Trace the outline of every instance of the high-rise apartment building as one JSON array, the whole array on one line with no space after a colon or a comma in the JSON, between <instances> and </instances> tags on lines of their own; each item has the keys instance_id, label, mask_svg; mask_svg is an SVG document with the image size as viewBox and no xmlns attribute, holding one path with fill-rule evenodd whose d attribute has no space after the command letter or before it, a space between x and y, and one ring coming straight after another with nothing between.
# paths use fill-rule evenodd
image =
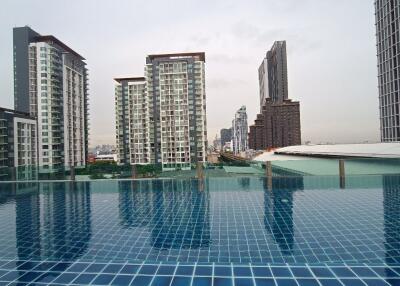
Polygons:
<instances>
[{"instance_id":1,"label":"high-rise apartment building","mask_svg":"<svg viewBox=\"0 0 400 286\"><path fill-rule=\"evenodd\" d=\"M149 133L150 129L149 122L150 118L149 113L149 99L146 88L146 79L143 77L131 77L129 78L116 78L115 93L116 119L116 133L117 151L118 159L120 164L127 164L131 163L140 164L146 164L150 163L150 154Z\"/></svg>"},{"instance_id":2,"label":"high-rise apartment building","mask_svg":"<svg viewBox=\"0 0 400 286\"><path fill-rule=\"evenodd\" d=\"M43 36L26 26L13 29L14 54L14 100L15 110L28 113L37 118L38 163L42 170L64 167L77 166L85 166L88 149L88 103L87 68L83 57L59 40L53 36Z\"/></svg>"},{"instance_id":3,"label":"high-rise apartment building","mask_svg":"<svg viewBox=\"0 0 400 286\"><path fill-rule=\"evenodd\" d=\"M258 150L282 147L301 144L300 109L300 104L289 99L288 94L288 85L286 43L285 41L276 41L273 45L270 51L268 51L258 70L259 76L260 100L260 114L258 114L254 125L250 126L249 139L249 149Z\"/></svg>"},{"instance_id":4,"label":"high-rise apartment building","mask_svg":"<svg viewBox=\"0 0 400 286\"><path fill-rule=\"evenodd\" d=\"M380 124L381 141L385 142L400 141L400 101L399 97L400 79L400 71L399 67L400 63L400 36L399 19L400 3L396 0L376 0L375 5L377 52L378 80Z\"/></svg>"},{"instance_id":5,"label":"high-rise apartment building","mask_svg":"<svg viewBox=\"0 0 400 286\"><path fill-rule=\"evenodd\" d=\"M117 78L115 90L117 125L117 135L118 163L123 164L136 164L161 163L164 170L173 169L190 169L192 164L206 161L207 136L205 78L205 53L179 53L175 54L159 54L146 56L145 78Z\"/></svg>"},{"instance_id":6,"label":"high-rise apartment building","mask_svg":"<svg viewBox=\"0 0 400 286\"><path fill-rule=\"evenodd\" d=\"M232 122L232 149L234 154L240 154L240 153L248 150L248 130L247 115L246 108L247 107L243 106L235 113L235 116Z\"/></svg>"},{"instance_id":7,"label":"high-rise apartment building","mask_svg":"<svg viewBox=\"0 0 400 286\"><path fill-rule=\"evenodd\" d=\"M13 174L16 177L8 177L8 179L33 179L34 172L28 172L28 167L29 168L35 168L37 163L37 146L36 135L37 137L36 119L28 114L30 113L18 112L10 109L0 108L0 180L5 176ZM15 167L18 169L11 169ZM27 169L23 168L20 167L26 167Z\"/></svg>"}]
</instances>

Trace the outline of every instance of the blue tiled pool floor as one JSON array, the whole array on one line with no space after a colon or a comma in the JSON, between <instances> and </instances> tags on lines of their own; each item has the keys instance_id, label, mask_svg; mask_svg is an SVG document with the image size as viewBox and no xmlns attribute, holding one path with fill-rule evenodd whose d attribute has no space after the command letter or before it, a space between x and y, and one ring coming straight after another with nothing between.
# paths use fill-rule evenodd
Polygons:
<instances>
[{"instance_id":1,"label":"blue tiled pool floor","mask_svg":"<svg viewBox=\"0 0 400 286\"><path fill-rule=\"evenodd\" d=\"M71 263L47 261L43 262L33 261L0 261L0 285L118 285L159 286L204 286L233 285L237 286L290 285L310 286L315 285L329 286L334 285L371 285L375 286L384 285L400 285L400 267L384 265L300 265L285 265L217 264L163 264L99 263L75 262Z\"/></svg>"},{"instance_id":2,"label":"blue tiled pool floor","mask_svg":"<svg viewBox=\"0 0 400 286\"><path fill-rule=\"evenodd\" d=\"M359 177L360 182L376 180L371 188L316 188L312 178L274 178L271 188L263 178L209 178L204 181L190 180L163 180L76 182L4 183L0 184L0 285L192 285L231 286L264 285L400 285L400 176L379 176L372 178Z\"/></svg>"}]
</instances>

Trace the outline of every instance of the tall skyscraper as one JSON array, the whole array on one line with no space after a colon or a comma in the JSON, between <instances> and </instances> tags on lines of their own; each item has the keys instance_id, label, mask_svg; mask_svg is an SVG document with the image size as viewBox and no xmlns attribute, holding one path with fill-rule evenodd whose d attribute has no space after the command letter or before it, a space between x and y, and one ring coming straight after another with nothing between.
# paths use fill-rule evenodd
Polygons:
<instances>
[{"instance_id":1,"label":"tall skyscraper","mask_svg":"<svg viewBox=\"0 0 400 286\"><path fill-rule=\"evenodd\" d=\"M207 136L205 78L205 53L178 53L176 54L160 54L146 56L145 78L118 78L115 91L116 100L118 160L120 164L138 164L161 163L164 170L173 169L190 169L192 164L206 161Z\"/></svg>"},{"instance_id":2,"label":"tall skyscraper","mask_svg":"<svg viewBox=\"0 0 400 286\"><path fill-rule=\"evenodd\" d=\"M246 108L247 107L243 106L235 113L235 116L232 122L232 145L233 153L237 155L241 153L242 152L247 151L248 147L248 130L247 115Z\"/></svg>"},{"instance_id":3,"label":"tall skyscraper","mask_svg":"<svg viewBox=\"0 0 400 286\"><path fill-rule=\"evenodd\" d=\"M271 49L266 53L266 57L263 59L261 64L258 70L259 76L260 104L261 108L266 98L271 98L272 101L277 102L281 102L284 100L288 99L288 81L286 47L286 41L278 41L273 44Z\"/></svg>"},{"instance_id":4,"label":"tall skyscraper","mask_svg":"<svg viewBox=\"0 0 400 286\"><path fill-rule=\"evenodd\" d=\"M28 113L37 118L38 137L38 164L45 170L54 168L76 166L85 166L88 149L88 93L86 64L83 57L52 35L43 36L26 26L13 29L14 54L14 98L15 110Z\"/></svg>"},{"instance_id":5,"label":"tall skyscraper","mask_svg":"<svg viewBox=\"0 0 400 286\"><path fill-rule=\"evenodd\" d=\"M400 6L399 1L391 0L376 0L375 5L377 52L378 80L379 98L380 127L381 135L381 141L385 142L400 141L400 110L399 89L400 69L399 71L400 58L399 54L400 48L400 22L398 17Z\"/></svg>"},{"instance_id":6,"label":"tall skyscraper","mask_svg":"<svg viewBox=\"0 0 400 286\"><path fill-rule=\"evenodd\" d=\"M282 147L301 144L300 109L300 104L289 99L288 94L288 85L286 43L285 41L279 41L274 43L270 51L268 51L258 70L259 74L260 102L260 114L258 114L254 125L250 126L249 139L249 148L256 150Z\"/></svg>"}]
</instances>

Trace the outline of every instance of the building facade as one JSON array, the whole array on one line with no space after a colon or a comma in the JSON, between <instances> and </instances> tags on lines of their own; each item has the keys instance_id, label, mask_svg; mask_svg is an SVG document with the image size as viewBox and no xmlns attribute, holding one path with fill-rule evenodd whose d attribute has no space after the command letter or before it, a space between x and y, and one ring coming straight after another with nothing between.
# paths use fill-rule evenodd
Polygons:
<instances>
[{"instance_id":1,"label":"building facade","mask_svg":"<svg viewBox=\"0 0 400 286\"><path fill-rule=\"evenodd\" d=\"M226 143L231 141L232 137L232 126L231 128L227 128L221 129L220 134L221 142L221 146L224 146Z\"/></svg>"},{"instance_id":2,"label":"building facade","mask_svg":"<svg viewBox=\"0 0 400 286\"><path fill-rule=\"evenodd\" d=\"M248 132L247 115L246 108L247 107L243 106L235 113L235 116L232 122L232 150L235 155L239 154L248 150Z\"/></svg>"},{"instance_id":3,"label":"building facade","mask_svg":"<svg viewBox=\"0 0 400 286\"><path fill-rule=\"evenodd\" d=\"M0 108L0 178L11 174L12 172L16 177L11 179L33 179L34 172L30 171L36 168L37 160L37 134L36 119L28 114L30 113L18 112L10 109ZM17 168L10 172L11 168Z\"/></svg>"},{"instance_id":4,"label":"building facade","mask_svg":"<svg viewBox=\"0 0 400 286\"><path fill-rule=\"evenodd\" d=\"M265 57L262 61L258 69L259 79L260 101L260 107L262 107L266 98L271 98L275 102L281 102L284 100L288 99L288 81L287 62L286 45L286 41L276 41L273 45L271 49L267 52Z\"/></svg>"},{"instance_id":5,"label":"building facade","mask_svg":"<svg viewBox=\"0 0 400 286\"><path fill-rule=\"evenodd\" d=\"M300 122L300 113L299 102L295 102L289 99L278 103L274 102L270 99L267 99L263 107L263 111L262 116L264 129L263 130L264 143L267 148L285 147L286 146L301 145ZM253 148L257 150L264 148ZM260 132L256 135L260 136ZM259 143L256 147L260 146Z\"/></svg>"},{"instance_id":6,"label":"building facade","mask_svg":"<svg viewBox=\"0 0 400 286\"><path fill-rule=\"evenodd\" d=\"M377 52L378 82L379 98L380 127L381 142L387 142L400 141L400 109L399 90L400 72L399 68L400 60L400 34L399 21L400 5L399 1L387 0L376 0L375 5Z\"/></svg>"},{"instance_id":7,"label":"building facade","mask_svg":"<svg viewBox=\"0 0 400 286\"><path fill-rule=\"evenodd\" d=\"M264 147L265 135L263 130L264 128L264 118L262 114L258 114L254 124L249 127L249 148L253 150L260 150L264 149Z\"/></svg>"},{"instance_id":8,"label":"building facade","mask_svg":"<svg viewBox=\"0 0 400 286\"><path fill-rule=\"evenodd\" d=\"M118 161L121 164L162 164L163 170L176 169L190 169L193 164L206 161L207 137L205 78L205 53L179 53L175 54L160 54L146 56L145 77L141 78L116 79L117 82L115 92L116 97Z\"/></svg>"},{"instance_id":9,"label":"building facade","mask_svg":"<svg viewBox=\"0 0 400 286\"><path fill-rule=\"evenodd\" d=\"M28 27L20 27L13 30L14 46L14 100L15 110L28 113L37 119L37 134L38 164L43 171L65 167L78 166L85 166L88 150L88 101L87 68L83 57L53 36L42 36Z\"/></svg>"},{"instance_id":10,"label":"building facade","mask_svg":"<svg viewBox=\"0 0 400 286\"><path fill-rule=\"evenodd\" d=\"M118 162L121 164L146 164L150 163L150 155L149 132L150 128L149 123L150 118L149 113L149 105L146 87L146 79L143 77L132 77L130 78L116 78L115 93L116 119L116 135Z\"/></svg>"},{"instance_id":11,"label":"building facade","mask_svg":"<svg viewBox=\"0 0 400 286\"><path fill-rule=\"evenodd\" d=\"M300 104L289 99L288 94L288 85L286 43L285 41L276 41L273 45L270 51L268 51L258 70L259 76L260 100L260 114L258 114L254 124L250 126L249 137L249 148L255 150L262 150L302 144L301 143L300 108Z\"/></svg>"}]
</instances>

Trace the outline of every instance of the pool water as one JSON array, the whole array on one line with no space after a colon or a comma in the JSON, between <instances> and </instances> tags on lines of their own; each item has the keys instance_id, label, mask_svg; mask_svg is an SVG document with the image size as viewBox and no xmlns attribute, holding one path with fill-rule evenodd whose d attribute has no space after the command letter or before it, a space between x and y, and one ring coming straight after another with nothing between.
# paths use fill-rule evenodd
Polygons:
<instances>
[{"instance_id":1,"label":"pool water","mask_svg":"<svg viewBox=\"0 0 400 286\"><path fill-rule=\"evenodd\" d=\"M298 177L288 178L275 178L269 182L264 178L250 177L228 178L208 178L203 181L193 180L118 180L79 182L0 183L0 285L105 285L300 285L400 285L400 176L353 177L344 189L337 188L337 178Z\"/></svg>"}]
</instances>

